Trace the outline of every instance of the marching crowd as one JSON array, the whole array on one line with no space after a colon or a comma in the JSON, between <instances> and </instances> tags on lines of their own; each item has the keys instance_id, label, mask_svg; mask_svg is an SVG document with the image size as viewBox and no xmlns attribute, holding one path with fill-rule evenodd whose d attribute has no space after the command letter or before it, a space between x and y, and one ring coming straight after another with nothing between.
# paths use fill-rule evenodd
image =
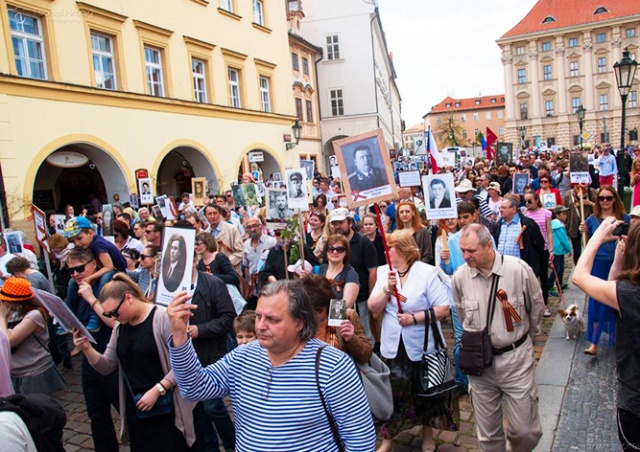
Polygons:
<instances>
[{"instance_id":1,"label":"marching crowd","mask_svg":"<svg viewBox=\"0 0 640 452\"><path fill-rule=\"evenodd\" d=\"M421 187L399 188L393 200L379 203L380 218L374 206L346 209L339 181L315 173L312 205L298 217L302 234L290 229L293 210L274 223L265 207L236 207L232 192L210 196L203 208L194 207L188 193L182 194L178 219L169 223L153 217L148 209L113 204L114 223L107 225L100 206L89 205L76 216L74 206L66 206L64 235L57 231L53 215L48 226L53 288L26 239L22 253L13 255L0 243L0 356L5 356L0 369L1 398L14 392L51 394L65 386L63 369L72 369L72 356L82 353L82 387L96 452L118 450L119 443L130 444L132 451L229 450L372 450L391 451L396 434L414 425L422 425L422 451L435 451L433 429L457 430L459 423L458 396L470 392L480 449L490 451L531 451L543 435L538 412L532 341L542 316L550 316L549 299L563 289L565 257L571 255L577 267L574 282L589 295L586 354L596 355L603 331L615 346L618 363L620 442L639 445L640 397L635 332L640 318L632 300L640 286L638 258L640 234L635 226L623 235L612 235L616 226L640 220L640 161L628 156L634 207L628 215L612 180L610 148L604 147L591 162L591 185L571 183L568 153L524 153L514 162L501 165L479 158L471 165L441 170L454 173L457 218L429 220ZM194 261L180 264L194 268L190 292L177 295L167 308L154 304L163 250L163 229L168 226L196 229ZM92 343L78 331L73 332L73 349L68 335L34 297L33 287L58 295L96 340ZM454 335L452 384L445 388L440 380L433 384L425 367L441 348L441 322L449 316ZM364 371L379 355L389 376L391 413L372 416L378 395L362 386ZM332 323L334 300L343 300L346 310L337 324ZM514 186L515 174L528 173L528 185L521 190ZM117 434L111 416L111 406L120 413L121 431ZM233 421L222 400L231 398ZM18 434L0 426L2 438ZM112 230L113 240L104 238L105 226ZM273 209L288 211L285 201ZM308 264L295 265L302 255Z\"/></svg>"}]
</instances>

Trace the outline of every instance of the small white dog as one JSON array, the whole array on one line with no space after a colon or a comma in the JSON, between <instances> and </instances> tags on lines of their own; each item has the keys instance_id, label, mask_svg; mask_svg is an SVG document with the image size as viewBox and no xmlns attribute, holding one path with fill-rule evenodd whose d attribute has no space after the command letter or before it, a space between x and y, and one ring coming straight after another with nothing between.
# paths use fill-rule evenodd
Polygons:
<instances>
[{"instance_id":1,"label":"small white dog","mask_svg":"<svg viewBox=\"0 0 640 452\"><path fill-rule=\"evenodd\" d=\"M584 320L576 304L572 304L566 310L558 310L558 315L560 315L561 319L565 326L566 334L566 340L573 338L578 339L584 330Z\"/></svg>"}]
</instances>

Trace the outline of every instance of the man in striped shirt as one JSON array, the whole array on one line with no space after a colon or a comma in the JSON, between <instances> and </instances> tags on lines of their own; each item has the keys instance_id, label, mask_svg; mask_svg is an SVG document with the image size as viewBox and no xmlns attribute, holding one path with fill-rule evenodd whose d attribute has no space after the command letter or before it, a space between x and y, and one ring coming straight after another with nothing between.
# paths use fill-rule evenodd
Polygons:
<instances>
[{"instance_id":1,"label":"man in striped shirt","mask_svg":"<svg viewBox=\"0 0 640 452\"><path fill-rule=\"evenodd\" d=\"M168 309L173 334L169 341L171 365L184 399L195 401L230 395L236 427L236 451L339 451L331 426L332 419L336 427L337 440L345 451L374 451L376 437L369 405L363 387L351 358L335 348L327 347L318 355L323 343L315 338L317 323L313 304L299 281L277 281L266 286L260 294L256 311L256 333L258 340L237 348L215 363L204 368L200 365L187 332L187 323L194 305L185 303L190 296L183 294L172 301ZM316 360L319 355L320 361L316 371Z\"/></svg>"}]
</instances>

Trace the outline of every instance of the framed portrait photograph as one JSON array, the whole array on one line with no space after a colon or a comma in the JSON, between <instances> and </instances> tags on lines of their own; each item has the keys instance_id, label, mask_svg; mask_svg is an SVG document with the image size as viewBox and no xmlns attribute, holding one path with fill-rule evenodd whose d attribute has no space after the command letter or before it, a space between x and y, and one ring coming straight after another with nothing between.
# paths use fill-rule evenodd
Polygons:
<instances>
[{"instance_id":1,"label":"framed portrait photograph","mask_svg":"<svg viewBox=\"0 0 640 452\"><path fill-rule=\"evenodd\" d=\"M159 205L156 204L151 207L151 212L154 218L158 221L163 222L164 220L164 216L162 212L162 210Z\"/></svg>"},{"instance_id":2,"label":"framed portrait photograph","mask_svg":"<svg viewBox=\"0 0 640 452\"><path fill-rule=\"evenodd\" d=\"M286 189L267 188L265 197L266 199L266 209L267 213L266 218L269 220L283 221L287 218L291 217L295 212L288 207L288 198Z\"/></svg>"},{"instance_id":3,"label":"framed portrait photograph","mask_svg":"<svg viewBox=\"0 0 640 452\"><path fill-rule=\"evenodd\" d=\"M496 145L496 162L498 165L507 164L513 160L513 143L497 142Z\"/></svg>"},{"instance_id":4,"label":"framed portrait photograph","mask_svg":"<svg viewBox=\"0 0 640 452\"><path fill-rule=\"evenodd\" d=\"M169 227L165 227L163 231L162 250L161 261L155 300L156 304L167 306L176 294L183 291L190 292L192 281L193 260L194 258L196 230L192 229Z\"/></svg>"},{"instance_id":5,"label":"framed portrait photograph","mask_svg":"<svg viewBox=\"0 0 640 452\"><path fill-rule=\"evenodd\" d=\"M342 299L331 299L330 302L328 320L328 326L339 327L344 319L346 321L346 302Z\"/></svg>"},{"instance_id":6,"label":"framed portrait photograph","mask_svg":"<svg viewBox=\"0 0 640 452\"><path fill-rule=\"evenodd\" d=\"M570 179L571 183L577 183L590 184L591 180L589 172L589 151L579 151L569 153L569 159Z\"/></svg>"},{"instance_id":7,"label":"framed portrait photograph","mask_svg":"<svg viewBox=\"0 0 640 452\"><path fill-rule=\"evenodd\" d=\"M65 222L66 218L64 214L56 214L55 216L54 214L55 223L55 227L56 233L60 234L64 236Z\"/></svg>"},{"instance_id":8,"label":"framed portrait photograph","mask_svg":"<svg viewBox=\"0 0 640 452\"><path fill-rule=\"evenodd\" d=\"M396 191L388 150L385 143L382 129L334 141L333 145L342 176L342 180L349 208L366 205L380 201L391 199Z\"/></svg>"},{"instance_id":9,"label":"framed portrait photograph","mask_svg":"<svg viewBox=\"0 0 640 452\"><path fill-rule=\"evenodd\" d=\"M244 193L241 187L241 185L237 184L232 186L231 185L231 189L234 200L235 206L242 207L246 206L246 201L244 195Z\"/></svg>"},{"instance_id":10,"label":"framed portrait photograph","mask_svg":"<svg viewBox=\"0 0 640 452\"><path fill-rule=\"evenodd\" d=\"M554 209L556 206L556 197L554 193L551 193L547 194L543 194L541 195L541 199L542 207L546 209Z\"/></svg>"},{"instance_id":11,"label":"framed portrait photograph","mask_svg":"<svg viewBox=\"0 0 640 452\"><path fill-rule=\"evenodd\" d=\"M103 218L102 221L102 237L109 237L113 236L113 224L115 220L113 212L113 208L111 204L104 204L102 207Z\"/></svg>"},{"instance_id":12,"label":"framed portrait photograph","mask_svg":"<svg viewBox=\"0 0 640 452\"><path fill-rule=\"evenodd\" d=\"M455 186L453 173L445 173L441 174L427 175L422 176L422 183L425 199L426 215L429 220L438 219L442 219L457 218L457 208L455 200Z\"/></svg>"},{"instance_id":13,"label":"framed portrait photograph","mask_svg":"<svg viewBox=\"0 0 640 452\"><path fill-rule=\"evenodd\" d=\"M258 206L259 204L258 195L257 191L256 184L241 184L240 187L244 197L245 202L245 206Z\"/></svg>"},{"instance_id":14,"label":"framed portrait photograph","mask_svg":"<svg viewBox=\"0 0 640 452\"><path fill-rule=\"evenodd\" d=\"M526 190L529 185L529 173L517 173L513 175L513 179L512 190L513 194L524 195Z\"/></svg>"},{"instance_id":15,"label":"framed portrait photograph","mask_svg":"<svg viewBox=\"0 0 640 452\"><path fill-rule=\"evenodd\" d=\"M140 200L140 205L150 205L154 203L154 199L151 187L152 187L151 178L143 178L138 180L138 185Z\"/></svg>"},{"instance_id":16,"label":"framed portrait photograph","mask_svg":"<svg viewBox=\"0 0 640 452\"><path fill-rule=\"evenodd\" d=\"M206 177L195 177L191 179L192 189L193 202L195 206L203 206L207 197L208 190L207 181Z\"/></svg>"},{"instance_id":17,"label":"framed portrait photograph","mask_svg":"<svg viewBox=\"0 0 640 452\"><path fill-rule=\"evenodd\" d=\"M301 168L305 169L307 178L309 180L313 179L315 170L315 162L312 160L300 160L300 164Z\"/></svg>"},{"instance_id":18,"label":"framed portrait photograph","mask_svg":"<svg viewBox=\"0 0 640 452\"><path fill-rule=\"evenodd\" d=\"M295 209L308 210L308 195L306 171L302 168L298 168L296 169L286 169L286 177L288 193L288 205L290 209Z\"/></svg>"},{"instance_id":19,"label":"framed portrait photograph","mask_svg":"<svg viewBox=\"0 0 640 452\"><path fill-rule=\"evenodd\" d=\"M22 233L18 231L13 232L8 232L4 234L5 243L8 252L12 254L19 254L23 252L23 244Z\"/></svg>"}]
</instances>

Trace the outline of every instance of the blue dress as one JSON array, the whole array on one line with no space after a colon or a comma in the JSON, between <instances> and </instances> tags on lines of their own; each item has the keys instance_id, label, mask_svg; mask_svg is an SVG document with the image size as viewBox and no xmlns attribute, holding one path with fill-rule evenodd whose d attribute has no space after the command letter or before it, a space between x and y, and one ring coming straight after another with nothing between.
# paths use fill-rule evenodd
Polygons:
<instances>
[{"instance_id":1,"label":"blue dress","mask_svg":"<svg viewBox=\"0 0 640 452\"><path fill-rule=\"evenodd\" d=\"M588 302L587 327L586 338L590 343L598 345L600 339L601 332L607 333L609 346L613 346L616 332L617 313L613 308L609 307L590 297ZM604 280L608 279L609 272L614 260L617 241L613 240L602 244L597 251L591 272L591 275ZM586 219L587 235L590 238L599 226L602 220L592 215ZM624 214L622 220L629 224L630 219L629 215Z\"/></svg>"}]
</instances>

